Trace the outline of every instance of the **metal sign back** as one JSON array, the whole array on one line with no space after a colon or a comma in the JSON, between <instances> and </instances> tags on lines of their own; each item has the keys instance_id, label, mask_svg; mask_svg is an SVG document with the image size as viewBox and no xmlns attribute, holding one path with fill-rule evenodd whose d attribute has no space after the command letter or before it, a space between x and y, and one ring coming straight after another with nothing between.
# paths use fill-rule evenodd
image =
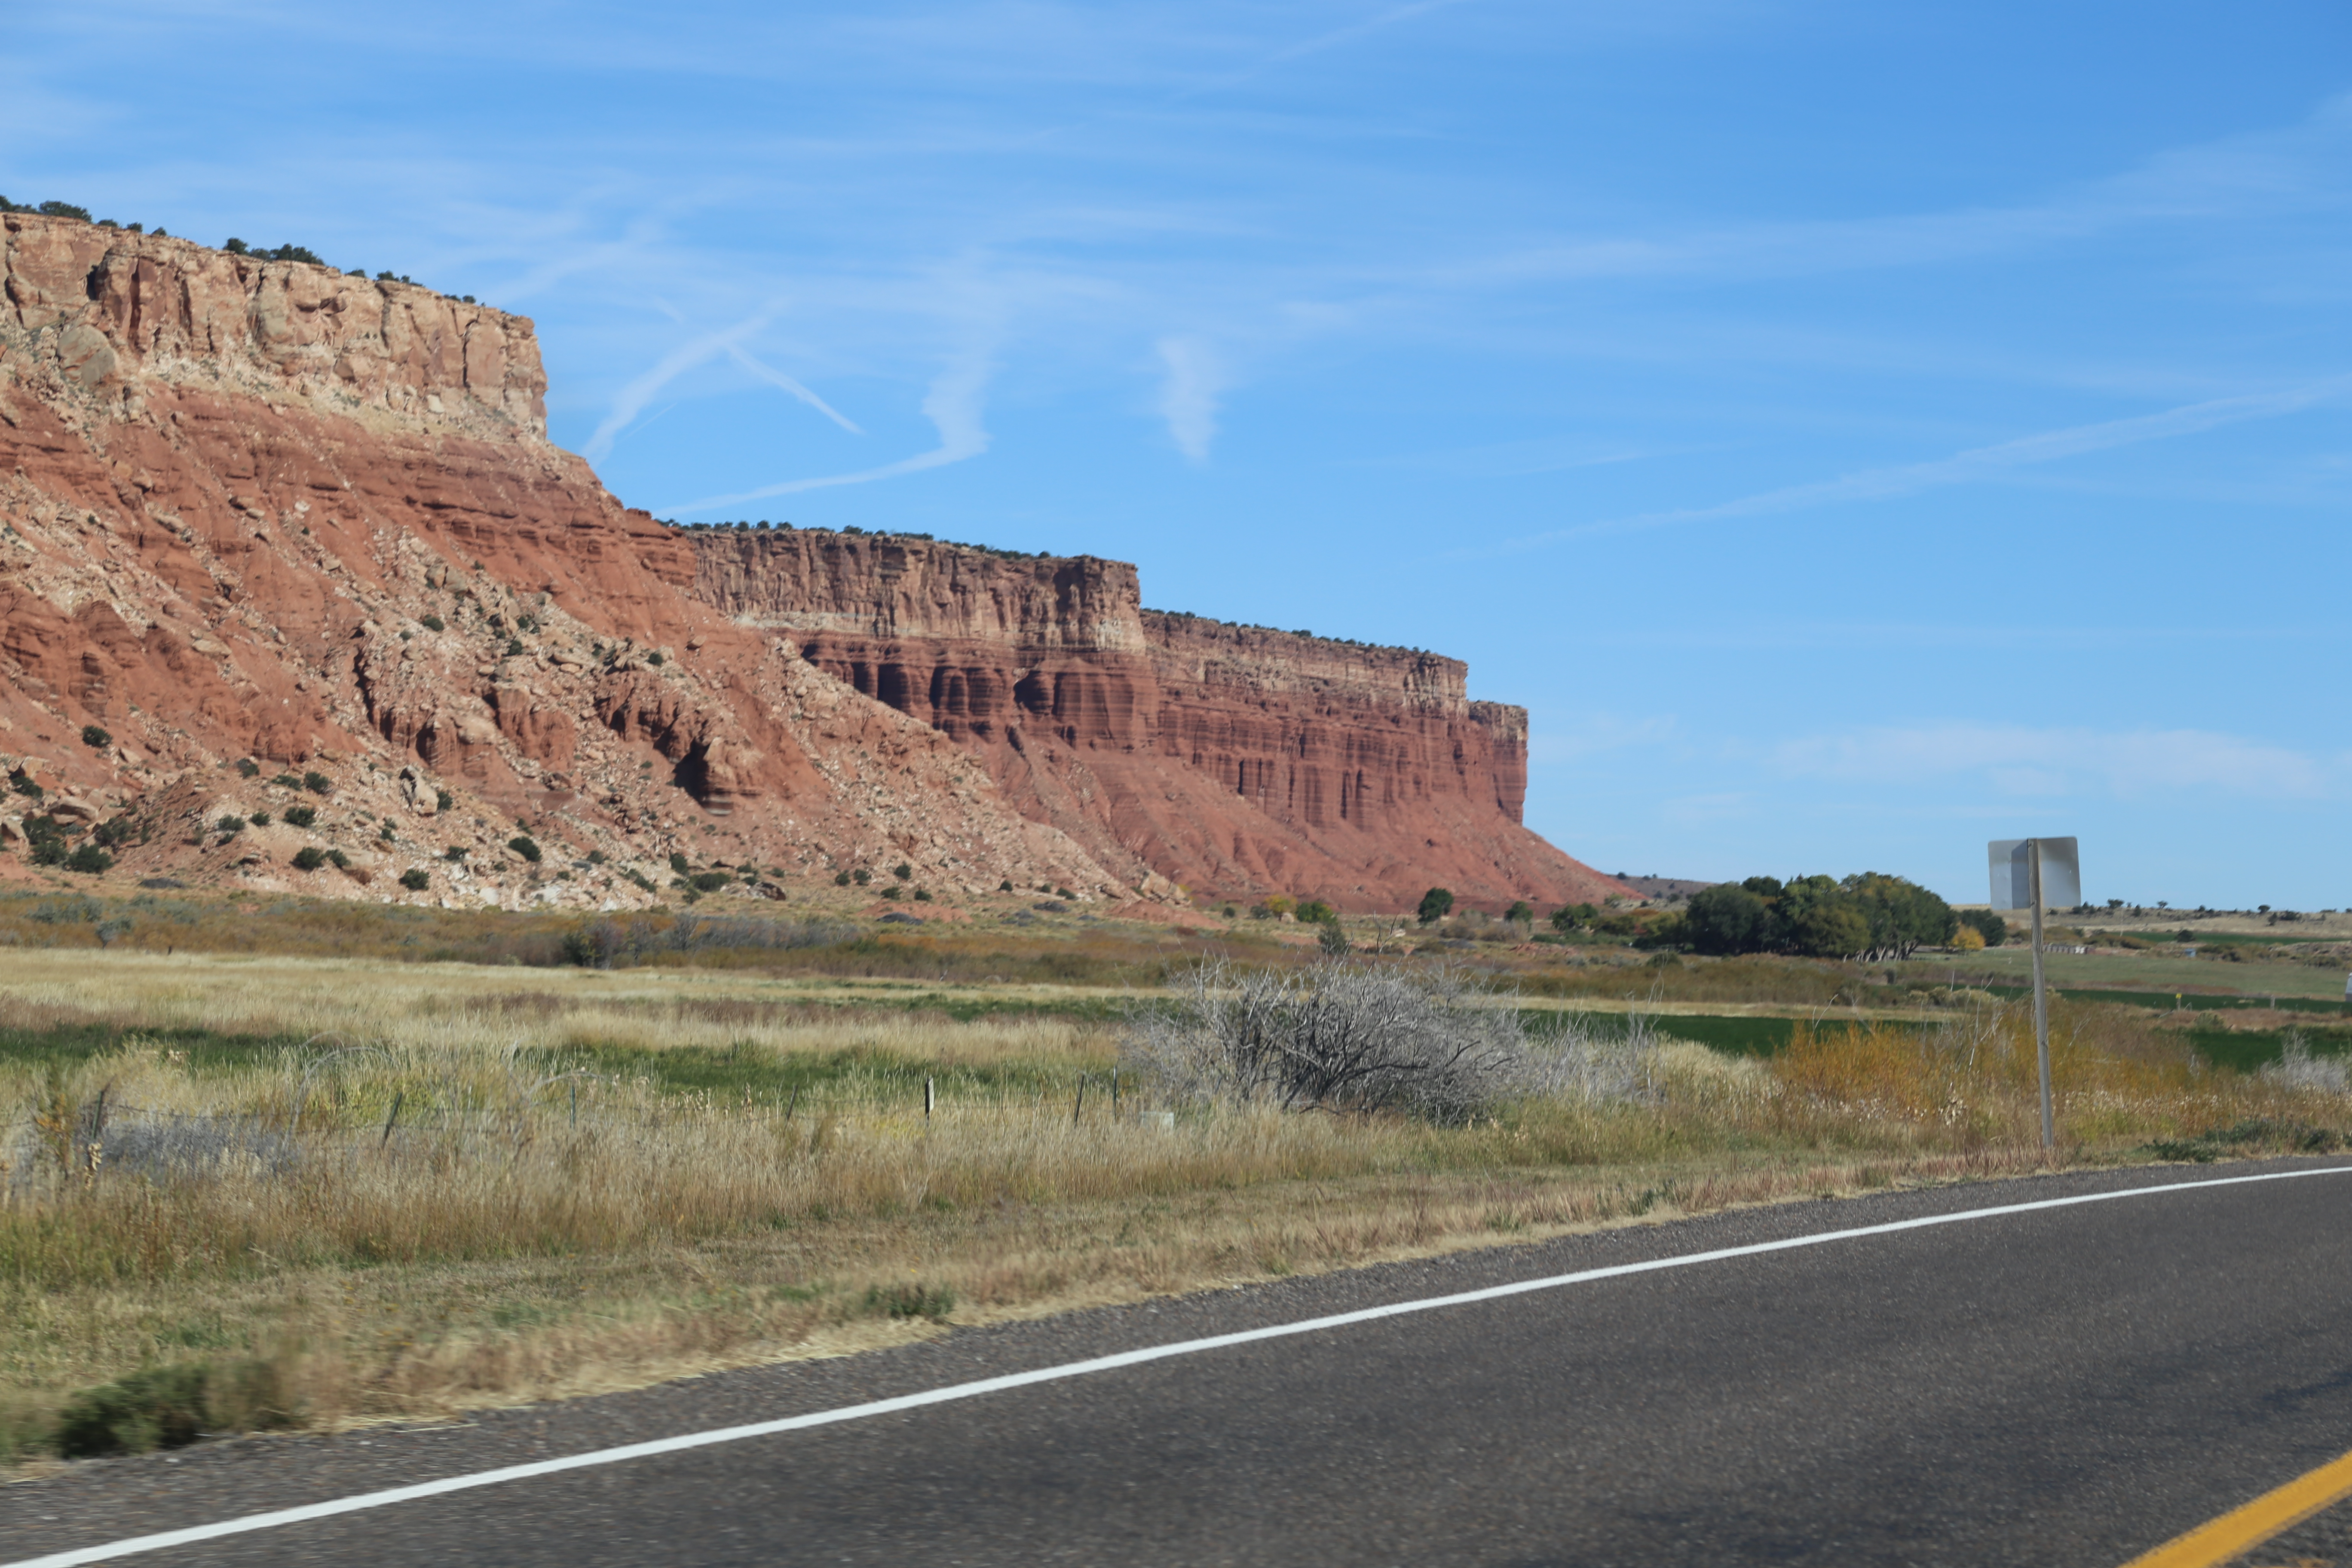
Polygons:
<instances>
[{"instance_id":1,"label":"metal sign back","mask_svg":"<svg viewBox=\"0 0 2352 1568\"><path fill-rule=\"evenodd\" d=\"M2032 901L2027 846L2034 840L1994 840L1988 845L1991 908L2003 910L2030 908ZM2043 901L2044 908L2069 908L2082 903L2077 838L2071 837L2040 838Z\"/></svg>"}]
</instances>

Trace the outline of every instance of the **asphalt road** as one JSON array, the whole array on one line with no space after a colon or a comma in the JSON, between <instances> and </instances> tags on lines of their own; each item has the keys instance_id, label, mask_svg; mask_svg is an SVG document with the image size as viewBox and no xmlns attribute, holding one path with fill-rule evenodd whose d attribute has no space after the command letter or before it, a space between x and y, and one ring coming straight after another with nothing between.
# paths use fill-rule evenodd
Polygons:
<instances>
[{"instance_id":1,"label":"asphalt road","mask_svg":"<svg viewBox=\"0 0 2352 1568\"><path fill-rule=\"evenodd\" d=\"M1327 1563L1640 1564L2115 1564L2352 1448L2352 1174L2189 1190L1854 1239L1601 1280L1193 1354L873 1418L479 1489L124 1560L180 1564ZM2248 1173L2240 1166L2111 1173L1783 1206L979 1331L875 1355L731 1373L614 1398L506 1413L457 1431L247 1441L79 1468L0 1495L6 1559L562 1453L864 1401L1104 1353L1573 1270L2053 1196Z\"/></svg>"}]
</instances>

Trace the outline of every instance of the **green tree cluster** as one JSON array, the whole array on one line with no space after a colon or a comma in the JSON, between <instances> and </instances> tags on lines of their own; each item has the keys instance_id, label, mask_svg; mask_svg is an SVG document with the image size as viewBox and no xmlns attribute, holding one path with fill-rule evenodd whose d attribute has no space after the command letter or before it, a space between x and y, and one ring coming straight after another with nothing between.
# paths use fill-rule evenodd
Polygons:
<instances>
[{"instance_id":1,"label":"green tree cluster","mask_svg":"<svg viewBox=\"0 0 2352 1568\"><path fill-rule=\"evenodd\" d=\"M1961 920L1940 897L1906 879L1865 871L1840 879L1821 874L1783 881L1767 876L1707 888L1692 896L1679 921L1659 930L1658 936L1699 952L1721 955L1779 952L1822 957L1863 957L1874 960L1906 957L1922 945L1948 942Z\"/></svg>"},{"instance_id":2,"label":"green tree cluster","mask_svg":"<svg viewBox=\"0 0 2352 1568\"><path fill-rule=\"evenodd\" d=\"M2000 946L2008 939L2009 926L2005 917L1990 909L1967 910L1958 913L1958 921L1976 929L1983 938L1987 947Z\"/></svg>"}]
</instances>

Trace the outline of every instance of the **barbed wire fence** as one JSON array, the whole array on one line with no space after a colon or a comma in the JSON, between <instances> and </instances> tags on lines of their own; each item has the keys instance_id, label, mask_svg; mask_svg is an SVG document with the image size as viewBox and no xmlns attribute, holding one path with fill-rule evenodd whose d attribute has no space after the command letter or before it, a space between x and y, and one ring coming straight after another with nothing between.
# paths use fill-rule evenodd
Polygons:
<instances>
[{"instance_id":1,"label":"barbed wire fence","mask_svg":"<svg viewBox=\"0 0 2352 1568\"><path fill-rule=\"evenodd\" d=\"M915 1084L826 1094L805 1084L768 1090L664 1092L651 1080L578 1069L542 1074L509 1095L496 1098L424 1079L377 1083L364 1095L320 1093L319 1072L337 1058L364 1055L391 1059L379 1047L346 1047L305 1065L286 1104L196 1111L124 1100L107 1087L87 1100L42 1106L0 1128L0 1192L13 1195L58 1181L134 1175L158 1180L236 1171L263 1176L429 1149L439 1158L507 1156L553 1131L566 1136L764 1127L773 1133L811 1130L822 1120L869 1121L902 1134L955 1123L1025 1121L1041 1128L1129 1125L1171 1132L1176 1115L1141 1105L1132 1071L1086 1072L1066 1085L942 1095L936 1076Z\"/></svg>"}]
</instances>

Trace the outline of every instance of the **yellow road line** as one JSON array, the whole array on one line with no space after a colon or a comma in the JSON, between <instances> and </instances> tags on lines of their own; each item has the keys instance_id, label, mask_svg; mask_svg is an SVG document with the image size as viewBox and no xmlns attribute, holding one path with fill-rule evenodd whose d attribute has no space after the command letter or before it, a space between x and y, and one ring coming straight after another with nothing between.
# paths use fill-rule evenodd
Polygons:
<instances>
[{"instance_id":1,"label":"yellow road line","mask_svg":"<svg viewBox=\"0 0 2352 1568\"><path fill-rule=\"evenodd\" d=\"M2176 1539L2126 1564L2124 1568L2206 1568L2224 1562L2274 1536L2352 1492L2352 1454L2347 1454Z\"/></svg>"}]
</instances>

